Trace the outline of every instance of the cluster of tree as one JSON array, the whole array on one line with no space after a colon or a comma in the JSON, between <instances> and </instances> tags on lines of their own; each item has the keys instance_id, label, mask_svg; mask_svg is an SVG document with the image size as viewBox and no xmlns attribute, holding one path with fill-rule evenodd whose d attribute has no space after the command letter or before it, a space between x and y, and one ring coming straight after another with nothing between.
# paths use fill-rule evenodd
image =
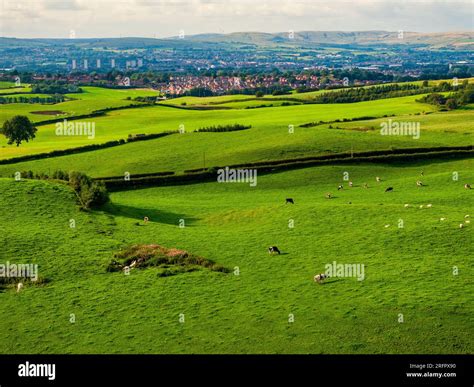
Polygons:
<instances>
[{"instance_id":1,"label":"cluster of tree","mask_svg":"<svg viewBox=\"0 0 474 387\"><path fill-rule=\"evenodd\" d=\"M418 102L427 103L438 106L445 109L452 110L467 104L474 102L474 84L469 84L457 91L451 94L446 96L442 94L436 93L432 93L425 96L418 100Z\"/></svg>"},{"instance_id":2,"label":"cluster of tree","mask_svg":"<svg viewBox=\"0 0 474 387\"><path fill-rule=\"evenodd\" d=\"M46 81L42 81L37 83L32 86L32 93L51 94L58 94L77 93L81 93L82 89L78 86L73 84L70 84L65 81L51 80Z\"/></svg>"},{"instance_id":3,"label":"cluster of tree","mask_svg":"<svg viewBox=\"0 0 474 387\"><path fill-rule=\"evenodd\" d=\"M157 100L157 97L155 96L138 96L132 99L134 100L134 101L147 103L150 104L155 104ZM130 97L127 97L127 99L130 99Z\"/></svg>"},{"instance_id":4,"label":"cluster of tree","mask_svg":"<svg viewBox=\"0 0 474 387\"><path fill-rule=\"evenodd\" d=\"M394 77L392 74L388 74L378 71L361 69L357 68L351 69L337 69L332 71L332 75L337 79L342 79L347 78L352 81L358 80L359 81L371 81L390 82L394 82Z\"/></svg>"},{"instance_id":5,"label":"cluster of tree","mask_svg":"<svg viewBox=\"0 0 474 387\"><path fill-rule=\"evenodd\" d=\"M61 170L54 171L51 175L44 173L35 173L30 170L28 171L22 171L20 174L21 177L26 179L55 180L60 180L66 182L75 192L78 203L81 208L85 210L103 205L109 201L109 196L105 184L101 181L94 180L85 174L77 171L66 172Z\"/></svg>"},{"instance_id":6,"label":"cluster of tree","mask_svg":"<svg viewBox=\"0 0 474 387\"><path fill-rule=\"evenodd\" d=\"M33 104L54 104L63 102L67 99L61 94L58 94L45 97L33 96L35 97L25 96L14 96L16 95L8 96L0 96L0 104L28 103Z\"/></svg>"},{"instance_id":7,"label":"cluster of tree","mask_svg":"<svg viewBox=\"0 0 474 387\"><path fill-rule=\"evenodd\" d=\"M340 90L315 96L311 101L314 103L348 103L364 101L368 101L385 98L393 98L412 95L423 94L433 92L447 92L465 88L468 82L465 82L457 87L447 82L442 82L437 85L430 86L428 82L424 81L422 85L410 83L398 83L374 86L370 87L359 87Z\"/></svg>"},{"instance_id":8,"label":"cluster of tree","mask_svg":"<svg viewBox=\"0 0 474 387\"><path fill-rule=\"evenodd\" d=\"M450 69L449 66L444 64L433 64L425 67L419 78L423 80L434 80L451 78L455 77L460 78L468 78L474 76L473 70L468 66L460 64L453 64Z\"/></svg>"},{"instance_id":9,"label":"cluster of tree","mask_svg":"<svg viewBox=\"0 0 474 387\"><path fill-rule=\"evenodd\" d=\"M26 116L17 115L8 120L4 121L2 128L0 128L0 134L2 134L6 137L8 141L8 145L17 144L15 145L19 146L23 140L27 142L35 138L37 129L30 121Z\"/></svg>"},{"instance_id":10,"label":"cluster of tree","mask_svg":"<svg viewBox=\"0 0 474 387\"><path fill-rule=\"evenodd\" d=\"M184 95L188 96L203 97L211 96L215 95L212 91L206 88L200 87L195 87L185 92Z\"/></svg>"},{"instance_id":11,"label":"cluster of tree","mask_svg":"<svg viewBox=\"0 0 474 387\"><path fill-rule=\"evenodd\" d=\"M195 132L225 132L243 130L251 128L251 125L233 124L229 124L231 125L222 125L203 127L195 130Z\"/></svg>"},{"instance_id":12,"label":"cluster of tree","mask_svg":"<svg viewBox=\"0 0 474 387\"><path fill-rule=\"evenodd\" d=\"M239 94L250 95L254 95L259 98L270 94L275 96L280 95L287 95L291 93L292 88L288 86L284 86L277 84L268 86L253 88L235 89L227 91L226 94L230 95Z\"/></svg>"}]
</instances>

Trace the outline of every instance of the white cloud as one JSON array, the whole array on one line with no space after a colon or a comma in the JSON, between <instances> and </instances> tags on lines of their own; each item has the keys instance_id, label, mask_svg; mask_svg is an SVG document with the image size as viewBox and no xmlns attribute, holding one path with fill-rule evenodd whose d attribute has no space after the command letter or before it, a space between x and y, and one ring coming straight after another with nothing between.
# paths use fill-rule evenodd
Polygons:
<instances>
[{"instance_id":1,"label":"white cloud","mask_svg":"<svg viewBox=\"0 0 474 387\"><path fill-rule=\"evenodd\" d=\"M3 36L32 37L66 37L71 29L76 30L77 37L144 36L164 37L177 34L181 28L188 34L216 32L255 31L279 32L291 30L390 30L395 31L399 29L426 32L472 30L473 9L471 1L425 0L412 1L402 0L361 0L355 1L335 0L118 0L2 0L0 18Z\"/></svg>"}]
</instances>

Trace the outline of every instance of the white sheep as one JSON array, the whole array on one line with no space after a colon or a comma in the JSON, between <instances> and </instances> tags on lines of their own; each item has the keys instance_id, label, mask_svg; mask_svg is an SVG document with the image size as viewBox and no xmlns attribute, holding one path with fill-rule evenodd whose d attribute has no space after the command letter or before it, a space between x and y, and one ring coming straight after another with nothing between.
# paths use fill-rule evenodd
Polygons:
<instances>
[{"instance_id":1,"label":"white sheep","mask_svg":"<svg viewBox=\"0 0 474 387\"><path fill-rule=\"evenodd\" d=\"M409 204L405 204L404 206L405 208L409 208L410 205Z\"/></svg>"},{"instance_id":2,"label":"white sheep","mask_svg":"<svg viewBox=\"0 0 474 387\"><path fill-rule=\"evenodd\" d=\"M318 274L313 277L315 282L319 283L320 285L321 283L324 279L325 279L329 277L327 274L321 273L319 274Z\"/></svg>"},{"instance_id":3,"label":"white sheep","mask_svg":"<svg viewBox=\"0 0 474 387\"><path fill-rule=\"evenodd\" d=\"M20 291L21 291L24 286L22 282L19 282L17 285L17 290L16 290L18 294Z\"/></svg>"}]
</instances>

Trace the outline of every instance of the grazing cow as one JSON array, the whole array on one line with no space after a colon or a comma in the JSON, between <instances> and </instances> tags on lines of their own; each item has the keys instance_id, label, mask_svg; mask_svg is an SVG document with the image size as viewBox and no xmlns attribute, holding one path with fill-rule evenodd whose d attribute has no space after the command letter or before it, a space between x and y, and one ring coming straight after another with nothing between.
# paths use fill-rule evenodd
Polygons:
<instances>
[{"instance_id":1,"label":"grazing cow","mask_svg":"<svg viewBox=\"0 0 474 387\"><path fill-rule=\"evenodd\" d=\"M328 193L324 196L328 199L331 199L332 198L332 194L330 193Z\"/></svg>"},{"instance_id":2,"label":"grazing cow","mask_svg":"<svg viewBox=\"0 0 474 387\"><path fill-rule=\"evenodd\" d=\"M284 204L292 203L290 204L294 204L294 200L291 198L286 198L286 203Z\"/></svg>"},{"instance_id":3,"label":"grazing cow","mask_svg":"<svg viewBox=\"0 0 474 387\"><path fill-rule=\"evenodd\" d=\"M418 180L416 183L416 185L420 187L424 185L423 184L422 181Z\"/></svg>"},{"instance_id":4,"label":"grazing cow","mask_svg":"<svg viewBox=\"0 0 474 387\"><path fill-rule=\"evenodd\" d=\"M144 218L144 223L147 224L149 220L149 219L146 215Z\"/></svg>"},{"instance_id":5,"label":"grazing cow","mask_svg":"<svg viewBox=\"0 0 474 387\"><path fill-rule=\"evenodd\" d=\"M314 281L320 284L322 283L322 281L330 277L327 274L321 273L314 276Z\"/></svg>"},{"instance_id":6,"label":"grazing cow","mask_svg":"<svg viewBox=\"0 0 474 387\"><path fill-rule=\"evenodd\" d=\"M471 189L471 185L466 183L464 186L465 189Z\"/></svg>"},{"instance_id":7,"label":"grazing cow","mask_svg":"<svg viewBox=\"0 0 474 387\"><path fill-rule=\"evenodd\" d=\"M381 178L377 176L376 179L377 182L381 182Z\"/></svg>"},{"instance_id":8,"label":"grazing cow","mask_svg":"<svg viewBox=\"0 0 474 387\"><path fill-rule=\"evenodd\" d=\"M339 190L343 189L343 185L339 185L337 189Z\"/></svg>"},{"instance_id":9,"label":"grazing cow","mask_svg":"<svg viewBox=\"0 0 474 387\"><path fill-rule=\"evenodd\" d=\"M22 289L23 287L24 286L22 282L19 282L17 285L17 290L16 290L18 294Z\"/></svg>"},{"instance_id":10,"label":"grazing cow","mask_svg":"<svg viewBox=\"0 0 474 387\"><path fill-rule=\"evenodd\" d=\"M277 246L272 246L268 248L269 254L274 254L276 253L280 255L281 253Z\"/></svg>"},{"instance_id":11,"label":"grazing cow","mask_svg":"<svg viewBox=\"0 0 474 387\"><path fill-rule=\"evenodd\" d=\"M393 191L393 187L387 187L385 190L385 192Z\"/></svg>"}]
</instances>

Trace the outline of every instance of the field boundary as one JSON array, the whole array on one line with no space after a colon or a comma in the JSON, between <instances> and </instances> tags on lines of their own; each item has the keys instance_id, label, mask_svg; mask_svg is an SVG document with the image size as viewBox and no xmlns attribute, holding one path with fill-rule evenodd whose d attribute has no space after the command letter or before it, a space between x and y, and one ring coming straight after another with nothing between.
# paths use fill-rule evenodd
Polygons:
<instances>
[{"instance_id":1,"label":"field boundary","mask_svg":"<svg viewBox=\"0 0 474 387\"><path fill-rule=\"evenodd\" d=\"M356 153L342 153L308 158L280 160L265 162L229 165L227 167L233 169L256 169L259 174L265 174L314 166L361 163L379 163L402 162L422 160L437 158L450 159L469 158L474 157L474 145L464 147L447 147L422 149L418 148ZM127 181L123 178L107 177L96 178L93 180L103 181L109 191L119 191L149 187L193 184L205 182L216 181L217 170L225 167L215 167L186 170L183 174L177 174L170 172L159 172L130 176Z\"/></svg>"},{"instance_id":2,"label":"field boundary","mask_svg":"<svg viewBox=\"0 0 474 387\"><path fill-rule=\"evenodd\" d=\"M23 162L39 160L48 158L66 156L68 155L89 152L97 150L114 147L134 142L151 140L179 133L179 131L166 131L164 132L156 133L145 135L128 137L127 140L123 139L110 141L99 144L93 144L80 147L69 148L61 150L56 150L49 152L22 156L0 160L0 165L16 164Z\"/></svg>"}]
</instances>

